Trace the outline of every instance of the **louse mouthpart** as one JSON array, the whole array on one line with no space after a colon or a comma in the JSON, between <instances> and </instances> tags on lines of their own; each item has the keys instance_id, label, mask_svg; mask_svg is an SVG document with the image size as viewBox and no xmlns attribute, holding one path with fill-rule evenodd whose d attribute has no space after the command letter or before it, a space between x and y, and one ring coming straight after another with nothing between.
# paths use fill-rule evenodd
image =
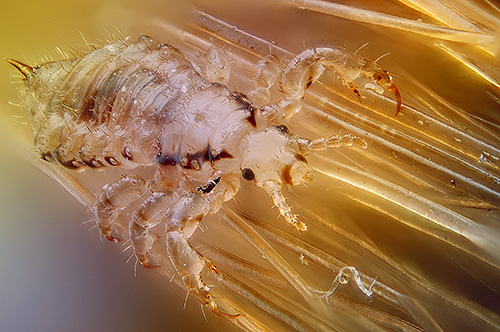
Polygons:
<instances>
[{"instance_id":1,"label":"louse mouthpart","mask_svg":"<svg viewBox=\"0 0 500 332\"><path fill-rule=\"evenodd\" d=\"M13 59L8 59L8 58L4 60L6 61L12 65L17 69L26 77L31 74L33 73L33 67L32 67L21 62Z\"/></svg>"}]
</instances>

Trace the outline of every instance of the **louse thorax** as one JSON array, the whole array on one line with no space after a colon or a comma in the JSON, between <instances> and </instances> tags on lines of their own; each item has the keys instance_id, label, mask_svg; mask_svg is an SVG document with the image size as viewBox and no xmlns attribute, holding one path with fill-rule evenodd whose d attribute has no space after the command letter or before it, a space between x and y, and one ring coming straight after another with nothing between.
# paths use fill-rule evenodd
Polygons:
<instances>
[{"instance_id":1,"label":"louse thorax","mask_svg":"<svg viewBox=\"0 0 500 332\"><path fill-rule=\"evenodd\" d=\"M256 126L254 114L248 110L249 105L244 106L242 101L243 95L230 91L225 85L213 84L208 87L197 91L186 100L181 112L176 112L175 117L163 126L160 141L160 152L157 156L157 161L160 165L160 171L165 174L172 174L174 168L182 172L189 180L205 184L224 173L240 173L240 166L242 157L240 148L242 141L250 132L254 131Z\"/></svg>"}]
</instances>

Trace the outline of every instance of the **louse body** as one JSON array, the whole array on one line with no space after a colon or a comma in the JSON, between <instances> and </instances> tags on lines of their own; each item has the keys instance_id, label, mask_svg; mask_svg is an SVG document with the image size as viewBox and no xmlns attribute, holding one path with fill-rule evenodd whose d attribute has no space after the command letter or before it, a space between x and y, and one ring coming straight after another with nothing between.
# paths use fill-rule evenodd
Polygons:
<instances>
[{"instance_id":1,"label":"louse body","mask_svg":"<svg viewBox=\"0 0 500 332\"><path fill-rule=\"evenodd\" d=\"M401 97L389 74L375 63L343 48L319 48L306 50L292 59L276 78L264 77L264 84L279 84L283 97L275 104L256 106L243 94L232 90L222 83L227 80L227 68L220 51L213 50L207 55L208 75L190 62L174 47L143 36L134 41L126 40L113 42L82 57L30 67L14 60L8 60L25 75L26 103L32 116L36 147L43 160L60 164L69 169L115 167L126 170L138 167L151 167L155 169L152 178L125 175L115 182L105 185L95 202L94 209L99 230L110 241L118 241L114 234L117 229L128 228L135 255L143 266L153 268L159 263L150 259L149 253L155 241L164 241L167 254L189 292L217 315L232 316L219 310L201 276L205 268L218 269L189 244L189 239L204 216L217 213L223 203L235 196L239 188L240 178L254 183L268 192L284 219L299 231L308 229L290 209L281 191L283 184L294 185L310 181L306 156L310 151L354 143L365 144L360 138L348 134L311 140L293 135L282 123L299 110L306 90L327 69L333 70L355 93L360 94L352 81L364 75L382 92L388 90L395 94L399 112ZM120 211L134 205L130 220L124 226Z\"/></svg>"}]
</instances>

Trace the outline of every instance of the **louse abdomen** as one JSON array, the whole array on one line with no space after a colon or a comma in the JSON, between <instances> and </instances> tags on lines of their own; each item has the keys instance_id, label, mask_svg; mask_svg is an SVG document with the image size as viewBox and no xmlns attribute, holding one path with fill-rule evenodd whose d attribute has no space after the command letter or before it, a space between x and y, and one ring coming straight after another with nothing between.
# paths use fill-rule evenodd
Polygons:
<instances>
[{"instance_id":1,"label":"louse abdomen","mask_svg":"<svg viewBox=\"0 0 500 332\"><path fill-rule=\"evenodd\" d=\"M154 163L159 149L159 138L163 124L177 120L179 108L199 89L207 87L209 83L199 75L179 51L169 45L157 43L148 37L142 36L136 42L118 41L96 50L80 58L48 63L35 67L32 73L26 77L27 96L26 100L33 118L33 128L35 135L35 145L43 159L59 161L63 166L70 168L88 167L149 165Z\"/></svg>"}]
</instances>

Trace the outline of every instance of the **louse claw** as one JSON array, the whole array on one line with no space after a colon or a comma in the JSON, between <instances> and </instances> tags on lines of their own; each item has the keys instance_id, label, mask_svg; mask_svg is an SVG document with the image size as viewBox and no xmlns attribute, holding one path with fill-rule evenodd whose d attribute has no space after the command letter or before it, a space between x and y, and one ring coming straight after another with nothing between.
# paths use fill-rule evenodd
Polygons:
<instances>
[{"instance_id":1,"label":"louse claw","mask_svg":"<svg viewBox=\"0 0 500 332\"><path fill-rule=\"evenodd\" d=\"M112 243L117 243L121 241L119 238L111 236L112 235L106 235L105 238L109 241L114 242Z\"/></svg>"},{"instance_id":2,"label":"louse claw","mask_svg":"<svg viewBox=\"0 0 500 332\"><path fill-rule=\"evenodd\" d=\"M149 263L145 263L141 265L144 267L150 269L155 269L161 267L158 265L153 265Z\"/></svg>"},{"instance_id":3,"label":"louse claw","mask_svg":"<svg viewBox=\"0 0 500 332\"><path fill-rule=\"evenodd\" d=\"M391 84L388 88L389 91L393 92L396 98L397 105L397 109L395 117L397 117L400 112L401 108L402 102L401 94L397 86L393 83L391 83Z\"/></svg>"},{"instance_id":4,"label":"louse claw","mask_svg":"<svg viewBox=\"0 0 500 332\"><path fill-rule=\"evenodd\" d=\"M215 314L216 316L229 319L233 319L237 318L242 315L240 314L232 314L226 313L218 309L216 305L215 304L216 308L213 308L215 309L210 308L211 312Z\"/></svg>"},{"instance_id":5,"label":"louse claw","mask_svg":"<svg viewBox=\"0 0 500 332\"><path fill-rule=\"evenodd\" d=\"M155 269L160 267L160 265L155 265L150 263L149 258L149 253L141 254L136 253L136 257L143 267L150 269Z\"/></svg>"},{"instance_id":6,"label":"louse claw","mask_svg":"<svg viewBox=\"0 0 500 332\"><path fill-rule=\"evenodd\" d=\"M208 287L205 286L205 288L202 288L202 292L199 291L199 290L192 293L197 301L204 305L206 307L214 314L219 317L230 319L234 319L240 316L241 315L240 313L236 314L231 314L221 311L214 300L213 301L210 294L208 291Z\"/></svg>"}]
</instances>

